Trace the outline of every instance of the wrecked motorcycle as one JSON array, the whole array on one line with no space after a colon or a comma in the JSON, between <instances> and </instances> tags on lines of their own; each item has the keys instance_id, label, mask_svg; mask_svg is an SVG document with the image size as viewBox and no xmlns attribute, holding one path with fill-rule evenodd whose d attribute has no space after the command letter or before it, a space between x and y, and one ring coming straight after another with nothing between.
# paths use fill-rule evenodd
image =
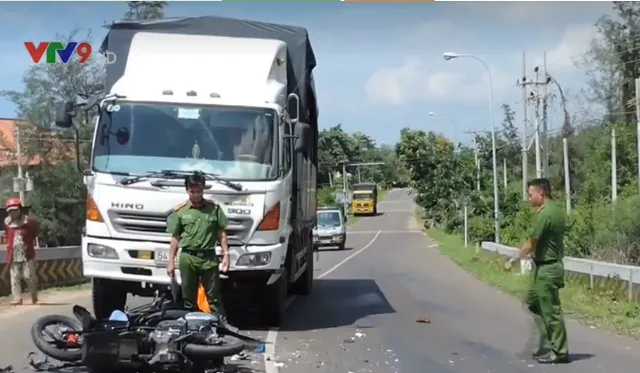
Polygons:
<instances>
[{"instance_id":1,"label":"wrecked motorcycle","mask_svg":"<svg viewBox=\"0 0 640 373\"><path fill-rule=\"evenodd\" d=\"M152 303L126 312L114 311L109 319L100 321L95 319L86 308L77 305L73 307L73 313L76 318L60 315L48 315L37 320L32 326L31 335L35 345L43 354L58 360L84 366L97 373L120 371L155 372L203 372L206 368L222 366L224 357L235 355L244 350L247 344L257 344L261 341L237 333L215 315L183 309L157 295Z\"/></svg>"}]
</instances>

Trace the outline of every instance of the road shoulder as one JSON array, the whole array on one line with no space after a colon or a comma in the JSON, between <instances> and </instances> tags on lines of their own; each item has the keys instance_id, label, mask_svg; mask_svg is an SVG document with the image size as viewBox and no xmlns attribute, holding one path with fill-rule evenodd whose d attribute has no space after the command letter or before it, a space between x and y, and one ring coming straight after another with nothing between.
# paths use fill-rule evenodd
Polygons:
<instances>
[{"instance_id":1,"label":"road shoulder","mask_svg":"<svg viewBox=\"0 0 640 373\"><path fill-rule=\"evenodd\" d=\"M615 309L619 307L626 307L620 302L607 299L596 292L591 292L581 284L568 282L567 286L560 292L563 299L563 305L573 339L578 336L586 343L596 346L605 345L609 348L616 350L631 350L640 351L640 346L634 338L638 339L640 321L631 314L627 315ZM431 229L426 235L437 242L438 250L459 267L477 279L501 291L506 296L510 295L511 303L522 303L517 301L523 299L528 285L528 277L502 271L502 259L489 253L478 252L472 247L465 248L460 237L449 235L439 230Z\"/></svg>"}]
</instances>

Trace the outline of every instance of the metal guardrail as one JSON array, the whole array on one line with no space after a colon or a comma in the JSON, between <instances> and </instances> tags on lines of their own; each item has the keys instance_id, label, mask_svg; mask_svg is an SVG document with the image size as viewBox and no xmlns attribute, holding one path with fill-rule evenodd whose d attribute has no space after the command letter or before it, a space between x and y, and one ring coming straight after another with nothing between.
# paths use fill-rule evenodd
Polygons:
<instances>
[{"instance_id":1,"label":"metal guardrail","mask_svg":"<svg viewBox=\"0 0 640 373\"><path fill-rule=\"evenodd\" d=\"M58 247L36 248L36 270L38 279L39 289L55 286L71 285L80 283L86 280L83 275L82 262L82 253L81 246L68 246L64 247ZM10 266L6 264L6 249L0 249L0 296L4 296L10 294L11 290L10 275Z\"/></svg>"},{"instance_id":2,"label":"metal guardrail","mask_svg":"<svg viewBox=\"0 0 640 373\"><path fill-rule=\"evenodd\" d=\"M627 290L629 299L633 299L634 284L640 284L640 267L627 265L623 265L586 259L569 257L565 257L563 261L564 265L566 271L588 275L590 280L590 286L594 288L594 278L617 278L627 283ZM481 242L481 249L506 256L511 256L515 255L518 249L508 246L491 242Z\"/></svg>"}]
</instances>

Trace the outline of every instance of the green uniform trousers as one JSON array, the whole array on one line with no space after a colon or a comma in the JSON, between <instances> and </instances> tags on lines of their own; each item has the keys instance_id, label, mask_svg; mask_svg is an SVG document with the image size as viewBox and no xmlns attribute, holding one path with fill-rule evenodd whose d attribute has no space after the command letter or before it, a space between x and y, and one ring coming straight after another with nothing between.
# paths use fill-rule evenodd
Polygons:
<instances>
[{"instance_id":1,"label":"green uniform trousers","mask_svg":"<svg viewBox=\"0 0 640 373\"><path fill-rule=\"evenodd\" d=\"M564 268L562 262L555 262L553 263L536 265L534 272L532 283L527 296L527 306L533 316L538 329L540 338L539 345L540 349L548 349L560 356L566 356L568 353L567 333L560 301L559 290L564 287Z\"/></svg>"},{"instance_id":2,"label":"green uniform trousers","mask_svg":"<svg viewBox=\"0 0 640 373\"><path fill-rule=\"evenodd\" d=\"M216 313L220 316L227 317L222 302L220 281L219 274L219 263L215 251L191 252L185 252L183 249L179 259L179 266L184 305L187 308L197 308L197 300L198 286L201 281L207 294L208 301L212 312Z\"/></svg>"}]
</instances>

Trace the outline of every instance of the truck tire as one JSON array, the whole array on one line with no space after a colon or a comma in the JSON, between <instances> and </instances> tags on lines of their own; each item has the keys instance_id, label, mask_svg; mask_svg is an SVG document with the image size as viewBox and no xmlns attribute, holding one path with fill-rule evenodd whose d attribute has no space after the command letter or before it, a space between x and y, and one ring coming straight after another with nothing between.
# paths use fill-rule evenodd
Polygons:
<instances>
[{"instance_id":1,"label":"truck tire","mask_svg":"<svg viewBox=\"0 0 640 373\"><path fill-rule=\"evenodd\" d=\"M291 289L291 293L298 295L308 295L312 292L313 283L314 269L313 250L309 250L307 253L306 263L307 265L305 270L296 281L293 285Z\"/></svg>"},{"instance_id":2,"label":"truck tire","mask_svg":"<svg viewBox=\"0 0 640 373\"><path fill-rule=\"evenodd\" d=\"M102 320L108 318L114 310L119 310L124 311L126 305L127 295L127 289L125 285L122 281L108 279L92 278L92 302L95 316L97 320Z\"/></svg>"},{"instance_id":3,"label":"truck tire","mask_svg":"<svg viewBox=\"0 0 640 373\"><path fill-rule=\"evenodd\" d=\"M278 281L267 288L267 297L264 305L265 309L263 314L268 327L280 327L284 319L285 307L288 295L288 284L289 284L287 267L286 267Z\"/></svg>"}]
</instances>

